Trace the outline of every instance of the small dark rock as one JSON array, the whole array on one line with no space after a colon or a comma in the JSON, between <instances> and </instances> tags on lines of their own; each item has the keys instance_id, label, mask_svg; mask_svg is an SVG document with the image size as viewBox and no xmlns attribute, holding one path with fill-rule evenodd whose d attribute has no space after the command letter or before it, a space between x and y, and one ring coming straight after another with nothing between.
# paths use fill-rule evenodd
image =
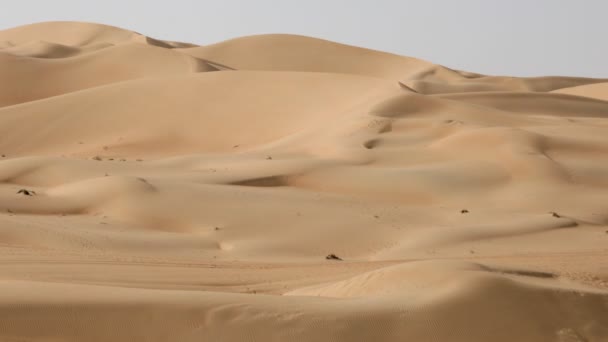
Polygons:
<instances>
[{"instance_id":1,"label":"small dark rock","mask_svg":"<svg viewBox=\"0 0 608 342\"><path fill-rule=\"evenodd\" d=\"M221 229L218 227L213 228L216 230L214 231L218 231Z\"/></svg>"},{"instance_id":2,"label":"small dark rock","mask_svg":"<svg viewBox=\"0 0 608 342\"><path fill-rule=\"evenodd\" d=\"M26 196L31 196L36 195L35 191L23 189L20 190L16 193L18 194L22 194Z\"/></svg>"},{"instance_id":3,"label":"small dark rock","mask_svg":"<svg viewBox=\"0 0 608 342\"><path fill-rule=\"evenodd\" d=\"M329 260L333 260L342 261L342 259L336 255L334 254L330 254L326 256L326 259Z\"/></svg>"},{"instance_id":4,"label":"small dark rock","mask_svg":"<svg viewBox=\"0 0 608 342\"><path fill-rule=\"evenodd\" d=\"M552 216L556 218L561 218L561 217L558 213L554 212L551 212Z\"/></svg>"},{"instance_id":5,"label":"small dark rock","mask_svg":"<svg viewBox=\"0 0 608 342\"><path fill-rule=\"evenodd\" d=\"M267 156L266 158L267 160L271 160L274 159L270 156Z\"/></svg>"},{"instance_id":6,"label":"small dark rock","mask_svg":"<svg viewBox=\"0 0 608 342\"><path fill-rule=\"evenodd\" d=\"M461 214L466 214L470 212L466 209L462 209L464 210L461 210Z\"/></svg>"}]
</instances>

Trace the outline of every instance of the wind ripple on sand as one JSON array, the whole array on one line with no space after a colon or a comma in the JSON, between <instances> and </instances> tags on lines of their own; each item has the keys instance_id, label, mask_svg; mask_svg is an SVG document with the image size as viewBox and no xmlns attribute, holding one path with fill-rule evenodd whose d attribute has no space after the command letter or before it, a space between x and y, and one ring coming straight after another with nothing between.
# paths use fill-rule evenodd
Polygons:
<instances>
[{"instance_id":1,"label":"wind ripple on sand","mask_svg":"<svg viewBox=\"0 0 608 342\"><path fill-rule=\"evenodd\" d=\"M8 341L245 341L604 341L608 339L608 180L608 94L605 79L562 77L521 78L483 75L452 69L417 59L300 36L271 34L243 37L204 46L161 40L120 28L90 23L48 22L0 31L0 192L0 339ZM332 253L344 261L325 259Z\"/></svg>"}]
</instances>

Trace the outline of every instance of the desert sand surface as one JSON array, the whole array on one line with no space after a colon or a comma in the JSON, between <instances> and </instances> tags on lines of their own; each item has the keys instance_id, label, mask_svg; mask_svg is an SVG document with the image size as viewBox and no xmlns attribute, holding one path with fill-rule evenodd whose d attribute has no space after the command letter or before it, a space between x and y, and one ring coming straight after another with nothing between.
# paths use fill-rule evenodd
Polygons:
<instances>
[{"instance_id":1,"label":"desert sand surface","mask_svg":"<svg viewBox=\"0 0 608 342\"><path fill-rule=\"evenodd\" d=\"M47 22L0 31L0 341L523 341L608 342L608 79L564 77L523 78L485 75L455 70L425 61L301 36L285 35L249 36L203 46L155 39L124 29L91 23ZM331 253L342 260L326 259Z\"/></svg>"}]
</instances>

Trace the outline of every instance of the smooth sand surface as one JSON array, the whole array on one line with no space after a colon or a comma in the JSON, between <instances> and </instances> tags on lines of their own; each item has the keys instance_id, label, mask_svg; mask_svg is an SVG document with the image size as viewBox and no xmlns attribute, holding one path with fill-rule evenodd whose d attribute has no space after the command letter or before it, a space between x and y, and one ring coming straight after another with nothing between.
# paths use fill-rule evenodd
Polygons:
<instances>
[{"instance_id":1,"label":"smooth sand surface","mask_svg":"<svg viewBox=\"0 0 608 342\"><path fill-rule=\"evenodd\" d=\"M205 46L159 40L119 28L87 23L52 22L0 31L0 341L525 341L598 342L608 340L608 80L565 77L522 78L490 76L455 70L424 61L301 36L265 35L240 38ZM326 260L330 253L343 260Z\"/></svg>"}]
</instances>

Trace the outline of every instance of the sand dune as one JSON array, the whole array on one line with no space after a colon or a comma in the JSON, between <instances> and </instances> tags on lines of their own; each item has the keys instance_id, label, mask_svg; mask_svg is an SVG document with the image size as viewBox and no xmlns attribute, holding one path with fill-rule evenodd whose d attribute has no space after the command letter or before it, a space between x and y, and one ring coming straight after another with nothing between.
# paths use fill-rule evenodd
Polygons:
<instances>
[{"instance_id":1,"label":"sand dune","mask_svg":"<svg viewBox=\"0 0 608 342\"><path fill-rule=\"evenodd\" d=\"M403 84L416 92L430 95L435 94L457 93L480 92L498 92L502 91L525 92L547 92L567 88L589 85L606 82L604 79L596 79L572 77L545 77L519 78L499 76L480 76L472 77L450 79L438 81L415 78L408 80L404 80Z\"/></svg>"},{"instance_id":2,"label":"sand dune","mask_svg":"<svg viewBox=\"0 0 608 342\"><path fill-rule=\"evenodd\" d=\"M21 57L44 58L65 58L113 46L113 44L105 43L92 44L80 47L69 46L60 44L43 41L31 41L31 42L20 45L13 46L8 44L0 51L3 53Z\"/></svg>"},{"instance_id":3,"label":"sand dune","mask_svg":"<svg viewBox=\"0 0 608 342\"><path fill-rule=\"evenodd\" d=\"M5 81L0 88L0 106L4 106L27 102L73 92L102 85L116 83L122 81L144 78L149 78L218 70L204 61L177 53L171 50L134 43L127 43L121 45L108 47L89 53L68 58L52 59L40 59L26 58L0 52L0 75Z\"/></svg>"},{"instance_id":4,"label":"sand dune","mask_svg":"<svg viewBox=\"0 0 608 342\"><path fill-rule=\"evenodd\" d=\"M377 51L344 45L328 41L295 35L273 34L238 38L211 45L181 49L180 51L189 55L214 61L241 70L291 71L341 73L361 75L396 80L417 73L429 73L446 74L453 77L461 77L457 72L414 58L399 56Z\"/></svg>"},{"instance_id":5,"label":"sand dune","mask_svg":"<svg viewBox=\"0 0 608 342\"><path fill-rule=\"evenodd\" d=\"M80 22L44 22L12 28L0 32L0 41L4 41L9 42L13 45L21 45L29 42L42 40L48 42L70 46L80 46L98 43L107 43L114 44L123 43L131 40L140 34L124 29L119 28L106 25Z\"/></svg>"},{"instance_id":6,"label":"sand dune","mask_svg":"<svg viewBox=\"0 0 608 342\"><path fill-rule=\"evenodd\" d=\"M301 36L264 35L239 38L204 46L160 40L124 29L89 23L51 22L0 31L0 153L0 341L20 341L604 341L608 339L608 134L608 82L604 79L561 77L521 78L483 75L452 69L420 60Z\"/></svg>"},{"instance_id":7,"label":"sand dune","mask_svg":"<svg viewBox=\"0 0 608 342\"><path fill-rule=\"evenodd\" d=\"M608 82L602 82L604 83L590 84L584 85L566 88L560 89L554 92L565 94L575 95L593 98L608 101Z\"/></svg>"}]
</instances>

